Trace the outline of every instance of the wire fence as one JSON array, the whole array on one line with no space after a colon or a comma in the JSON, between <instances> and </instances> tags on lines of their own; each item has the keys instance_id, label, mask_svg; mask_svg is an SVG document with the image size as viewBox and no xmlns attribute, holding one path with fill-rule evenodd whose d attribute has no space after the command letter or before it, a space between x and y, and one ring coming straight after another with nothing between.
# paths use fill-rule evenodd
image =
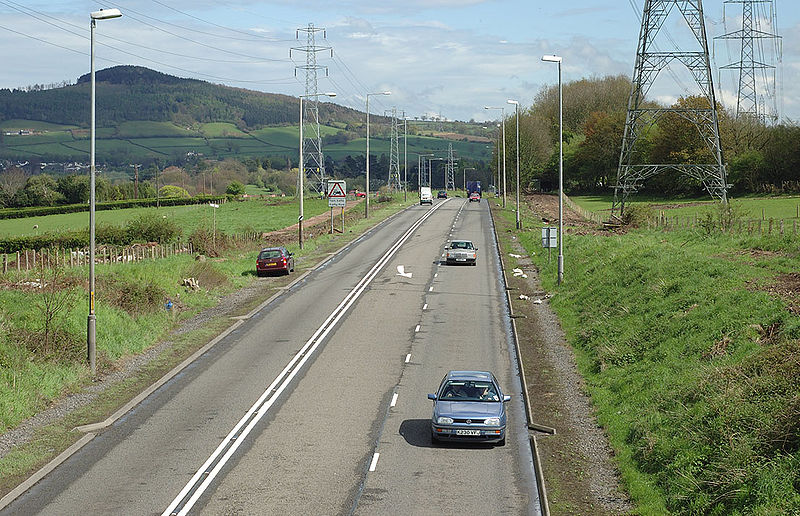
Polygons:
<instances>
[{"instance_id":1,"label":"wire fence","mask_svg":"<svg viewBox=\"0 0 800 516\"><path fill-rule=\"evenodd\" d=\"M90 254L88 246L81 248L57 248L36 250L32 249L2 255L2 273L30 271L39 268L82 267L89 264ZM123 264L139 262L146 260L162 259L183 254L193 254L195 250L192 242L165 244L150 243L125 246L102 245L95 248L95 264ZM262 237L261 233L252 232L232 235L224 235L225 240L238 244L245 244L260 241Z\"/></svg>"}]
</instances>

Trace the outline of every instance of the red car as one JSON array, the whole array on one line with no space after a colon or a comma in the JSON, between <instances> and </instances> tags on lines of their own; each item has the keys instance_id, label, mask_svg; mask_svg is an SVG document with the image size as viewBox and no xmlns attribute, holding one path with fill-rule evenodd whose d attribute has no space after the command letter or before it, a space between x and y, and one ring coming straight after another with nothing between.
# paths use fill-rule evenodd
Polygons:
<instances>
[{"instance_id":1,"label":"red car","mask_svg":"<svg viewBox=\"0 0 800 516\"><path fill-rule=\"evenodd\" d=\"M364 192L356 191L354 195L355 195L356 198L361 198L366 197L366 193Z\"/></svg>"},{"instance_id":2,"label":"red car","mask_svg":"<svg viewBox=\"0 0 800 516\"><path fill-rule=\"evenodd\" d=\"M472 201L480 202L481 198L481 195L477 192L471 192L469 196L469 202L474 202Z\"/></svg>"},{"instance_id":3,"label":"red car","mask_svg":"<svg viewBox=\"0 0 800 516\"><path fill-rule=\"evenodd\" d=\"M265 248L261 250L256 261L256 275L261 276L270 273L281 273L288 274L294 271L294 259L292 254L285 247L274 247L272 248Z\"/></svg>"}]
</instances>

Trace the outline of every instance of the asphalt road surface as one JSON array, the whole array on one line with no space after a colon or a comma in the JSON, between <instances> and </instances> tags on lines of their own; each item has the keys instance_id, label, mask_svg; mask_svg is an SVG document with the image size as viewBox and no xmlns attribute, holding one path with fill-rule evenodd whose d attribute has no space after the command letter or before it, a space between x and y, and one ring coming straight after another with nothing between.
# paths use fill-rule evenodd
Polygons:
<instances>
[{"instance_id":1,"label":"asphalt road surface","mask_svg":"<svg viewBox=\"0 0 800 516\"><path fill-rule=\"evenodd\" d=\"M539 514L533 469L492 226L486 203L468 203L462 198L413 207L377 227L269 305L83 448L9 506L1 514L93 515L120 514L326 514ZM511 394L507 446L467 444L431 445L430 433L431 402L426 398L449 369L493 370L506 394ZM479 247L477 266L446 266L441 255L448 239L470 239Z\"/></svg>"}]
</instances>

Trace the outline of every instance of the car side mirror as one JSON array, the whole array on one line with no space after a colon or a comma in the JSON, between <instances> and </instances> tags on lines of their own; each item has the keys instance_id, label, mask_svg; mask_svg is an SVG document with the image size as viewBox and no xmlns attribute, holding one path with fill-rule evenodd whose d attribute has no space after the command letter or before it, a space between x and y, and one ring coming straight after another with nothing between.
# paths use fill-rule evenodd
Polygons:
<instances>
[{"instance_id":1,"label":"car side mirror","mask_svg":"<svg viewBox=\"0 0 800 516\"><path fill-rule=\"evenodd\" d=\"M437 398L436 394L428 394L427 396L429 400L431 400L435 401Z\"/></svg>"},{"instance_id":2,"label":"car side mirror","mask_svg":"<svg viewBox=\"0 0 800 516\"><path fill-rule=\"evenodd\" d=\"M504 395L503 398L503 402L507 402L511 400L511 396L509 395Z\"/></svg>"},{"instance_id":3,"label":"car side mirror","mask_svg":"<svg viewBox=\"0 0 800 516\"><path fill-rule=\"evenodd\" d=\"M478 247L475 247L474 250L477 251L478 249Z\"/></svg>"}]
</instances>

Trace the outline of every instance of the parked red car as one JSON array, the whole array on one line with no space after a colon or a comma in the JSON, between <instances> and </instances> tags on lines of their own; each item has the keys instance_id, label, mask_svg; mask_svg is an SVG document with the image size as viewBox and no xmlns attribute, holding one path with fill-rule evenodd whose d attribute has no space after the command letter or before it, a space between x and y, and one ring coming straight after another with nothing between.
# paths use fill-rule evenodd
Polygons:
<instances>
[{"instance_id":1,"label":"parked red car","mask_svg":"<svg viewBox=\"0 0 800 516\"><path fill-rule=\"evenodd\" d=\"M292 254L285 247L274 247L272 248L266 248L261 250L256 261L256 275L261 276L270 273L281 273L288 274L294 271L294 259Z\"/></svg>"},{"instance_id":2,"label":"parked red car","mask_svg":"<svg viewBox=\"0 0 800 516\"><path fill-rule=\"evenodd\" d=\"M355 195L356 198L361 198L366 197L366 192L356 191L354 195Z\"/></svg>"}]
</instances>

